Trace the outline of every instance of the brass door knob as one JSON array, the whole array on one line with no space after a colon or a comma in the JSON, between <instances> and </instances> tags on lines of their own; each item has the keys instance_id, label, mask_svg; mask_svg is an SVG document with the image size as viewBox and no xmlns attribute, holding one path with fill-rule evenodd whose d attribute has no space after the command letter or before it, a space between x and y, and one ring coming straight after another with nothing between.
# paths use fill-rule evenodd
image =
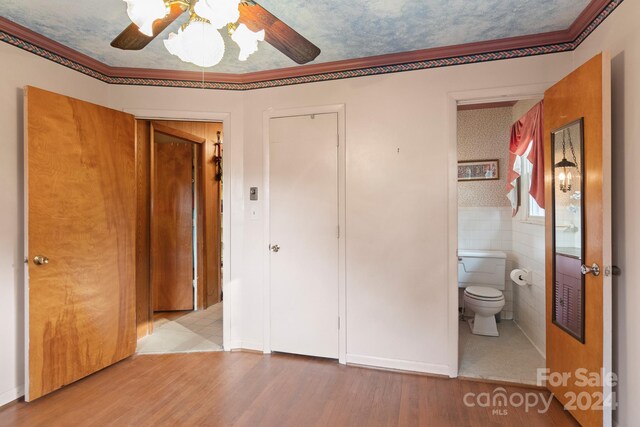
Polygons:
<instances>
[{"instance_id":1,"label":"brass door knob","mask_svg":"<svg viewBox=\"0 0 640 427\"><path fill-rule=\"evenodd\" d=\"M41 256L37 255L39 256L35 256L33 260L34 264L39 265L45 265L49 263L49 259L45 256Z\"/></svg>"},{"instance_id":2,"label":"brass door knob","mask_svg":"<svg viewBox=\"0 0 640 427\"><path fill-rule=\"evenodd\" d=\"M600 268L597 263L593 263L591 267L586 266L588 265L583 264L581 267L581 272L583 275L592 274L595 276L599 276L600 272Z\"/></svg>"}]
</instances>

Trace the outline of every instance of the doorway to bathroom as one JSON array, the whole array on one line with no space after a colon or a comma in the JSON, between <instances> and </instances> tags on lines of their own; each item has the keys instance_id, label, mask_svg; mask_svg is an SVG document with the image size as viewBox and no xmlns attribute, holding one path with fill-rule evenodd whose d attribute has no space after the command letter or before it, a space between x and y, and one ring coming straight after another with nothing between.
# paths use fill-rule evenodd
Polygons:
<instances>
[{"instance_id":1,"label":"doorway to bathroom","mask_svg":"<svg viewBox=\"0 0 640 427\"><path fill-rule=\"evenodd\" d=\"M141 265L139 274L138 341L137 354L222 350L223 345L222 274L222 123L146 120L137 120L138 154L149 168L137 171L148 184L139 196L140 228L149 231L141 236L138 261Z\"/></svg>"},{"instance_id":2,"label":"doorway to bathroom","mask_svg":"<svg viewBox=\"0 0 640 427\"><path fill-rule=\"evenodd\" d=\"M507 197L507 176L511 125L541 101L542 96L529 99L459 105L457 113L457 156L458 160L457 203L458 249L459 375L463 377L512 382L536 385L538 370L545 368L545 239L544 212L529 194L532 167L527 158L528 152L518 160L521 170L521 177L518 181L514 201ZM510 278L513 271L519 283L526 282L522 287Z\"/></svg>"},{"instance_id":3,"label":"doorway to bathroom","mask_svg":"<svg viewBox=\"0 0 640 427\"><path fill-rule=\"evenodd\" d=\"M458 147L461 142L457 107L498 101L529 100L544 92L543 101L513 123L509 137L509 161L507 182L503 189L511 209L511 250L489 240L494 256L451 252L449 274L453 279L450 288L450 353L453 376L524 383L530 381L518 377L514 367L526 365L524 349L500 338L507 336L502 331L508 312L510 291L513 323L544 358L544 368L534 383L547 388L582 425L611 425L612 413L617 404L614 386L617 380L613 369L612 338L615 334L612 322L612 292L615 276L623 273L614 264L612 248L612 156L611 123L611 57L606 51L595 56L550 87L546 84L450 93L451 140L449 185L450 197L449 249L486 240L486 232L501 229L489 223L464 225L464 207L463 194L458 201L459 186L465 183L499 181L503 170L496 158L482 158L468 171ZM544 348L536 343L536 335L522 326L537 306L525 305L521 296L534 296L544 291L544 313L540 337L544 340ZM498 266L499 252L504 252L505 283L498 280L495 271L483 281L478 280L484 271L479 267ZM532 229L544 214L544 240ZM576 406L571 399L578 395L589 397L591 403ZM473 266L467 276L458 273L467 265ZM479 339L483 339L481 352L474 351ZM544 247L543 270L538 255ZM545 212L529 203L532 197ZM492 106L517 108L518 102L512 105ZM472 216L470 221L478 222L479 216ZM525 158L534 165L528 168Z\"/></svg>"}]
</instances>

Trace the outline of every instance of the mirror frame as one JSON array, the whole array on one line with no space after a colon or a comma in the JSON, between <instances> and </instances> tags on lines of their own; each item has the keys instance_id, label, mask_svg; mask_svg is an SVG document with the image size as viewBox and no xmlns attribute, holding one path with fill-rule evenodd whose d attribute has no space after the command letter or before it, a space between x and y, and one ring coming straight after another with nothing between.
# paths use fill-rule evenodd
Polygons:
<instances>
[{"instance_id":1,"label":"mirror frame","mask_svg":"<svg viewBox=\"0 0 640 427\"><path fill-rule=\"evenodd\" d=\"M551 131L551 176L551 198L552 204L550 213L552 226L552 240L551 244L552 254L552 323L579 341L584 344L586 332L585 327L585 276L580 273L580 286L582 295L581 302L581 310L582 314L581 319L580 330L581 334L576 334L572 331L560 323L556 321L556 294L557 290L556 281L557 268L556 263L556 258L557 254L556 247L556 185L555 150L556 134L568 128L574 127L578 125L580 129L580 149L579 164L581 172L580 177L580 209L581 223L580 227L581 237L580 259L581 265L585 263L585 256L586 252L585 247L586 238L585 209L585 194L584 190L585 186L586 174L584 149L585 145L584 140L584 118L582 117Z\"/></svg>"}]
</instances>

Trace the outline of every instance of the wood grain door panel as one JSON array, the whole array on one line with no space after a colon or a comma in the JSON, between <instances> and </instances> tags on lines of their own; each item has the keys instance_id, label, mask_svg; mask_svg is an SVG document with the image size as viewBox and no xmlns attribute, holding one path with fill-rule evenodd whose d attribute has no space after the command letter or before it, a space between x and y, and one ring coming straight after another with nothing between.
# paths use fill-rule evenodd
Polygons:
<instances>
[{"instance_id":1,"label":"wood grain door panel","mask_svg":"<svg viewBox=\"0 0 640 427\"><path fill-rule=\"evenodd\" d=\"M584 200L585 264L597 263L602 269L611 263L611 242L610 159L611 145L610 122L611 118L610 99L610 57L606 54L600 54L581 66L545 92L544 102L545 156L545 206L552 206L552 146L551 135L553 130L584 117ZM571 375L566 384L549 384L548 387L565 406L575 396L588 394L595 403L607 390L600 386L581 386L576 370L580 368L585 369L590 373L599 374L603 368L611 373L611 278L602 274L585 276L585 289L583 297L585 301L585 339L583 344L552 322L553 304L553 229L551 213L546 217L546 312L547 368L552 372L565 373ZM583 426L601 426L604 419L611 416L610 409L582 409L578 408L568 408L572 414Z\"/></svg>"},{"instance_id":2,"label":"wood grain door panel","mask_svg":"<svg viewBox=\"0 0 640 427\"><path fill-rule=\"evenodd\" d=\"M192 142L168 136L161 143L157 133L153 132L153 143L151 231L151 260L153 305L154 311L194 310L193 289L193 268L194 264L193 243L193 182L193 146Z\"/></svg>"},{"instance_id":3,"label":"wood grain door panel","mask_svg":"<svg viewBox=\"0 0 640 427\"><path fill-rule=\"evenodd\" d=\"M131 115L28 86L25 90L25 145L26 207L28 274L28 342L26 382L26 400L30 401L110 365L134 353L136 346L135 315L135 228L136 204L134 119ZM36 255L49 257L49 264L36 266L32 261Z\"/></svg>"}]
</instances>

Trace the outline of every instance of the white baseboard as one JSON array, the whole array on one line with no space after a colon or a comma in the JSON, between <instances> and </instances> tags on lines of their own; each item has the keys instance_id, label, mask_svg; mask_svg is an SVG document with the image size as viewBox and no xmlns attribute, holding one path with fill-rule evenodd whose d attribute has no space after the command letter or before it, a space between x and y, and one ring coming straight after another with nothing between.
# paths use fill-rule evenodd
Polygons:
<instances>
[{"instance_id":1,"label":"white baseboard","mask_svg":"<svg viewBox=\"0 0 640 427\"><path fill-rule=\"evenodd\" d=\"M231 342L226 342L223 347L224 349L224 351L230 351L232 350L241 348L240 343L240 341L229 341Z\"/></svg>"},{"instance_id":2,"label":"white baseboard","mask_svg":"<svg viewBox=\"0 0 640 427\"><path fill-rule=\"evenodd\" d=\"M543 358L544 359L546 360L546 355L533 341L526 332L522 329L514 317L513 321L514 323L523 334L530 342Z\"/></svg>"},{"instance_id":3,"label":"white baseboard","mask_svg":"<svg viewBox=\"0 0 640 427\"><path fill-rule=\"evenodd\" d=\"M228 346L225 346L225 351L235 350L238 349L242 349L258 351L263 352L263 346L261 343L257 343L245 341L238 340L230 342Z\"/></svg>"},{"instance_id":4,"label":"white baseboard","mask_svg":"<svg viewBox=\"0 0 640 427\"><path fill-rule=\"evenodd\" d=\"M346 359L347 364L355 364L383 368L399 370L434 374L446 376L450 376L450 369L448 365L431 364L422 362L383 358L370 356L347 354Z\"/></svg>"},{"instance_id":5,"label":"white baseboard","mask_svg":"<svg viewBox=\"0 0 640 427\"><path fill-rule=\"evenodd\" d=\"M19 398L24 396L24 386L22 385L10 390L9 390L0 394L0 406L10 403Z\"/></svg>"}]
</instances>

